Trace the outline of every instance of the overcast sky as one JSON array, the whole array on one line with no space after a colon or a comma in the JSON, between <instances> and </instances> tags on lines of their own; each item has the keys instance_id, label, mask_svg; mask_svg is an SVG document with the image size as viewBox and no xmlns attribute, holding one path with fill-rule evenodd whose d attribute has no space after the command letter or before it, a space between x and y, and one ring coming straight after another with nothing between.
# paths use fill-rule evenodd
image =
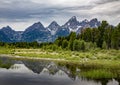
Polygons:
<instances>
[{"instance_id":1,"label":"overcast sky","mask_svg":"<svg viewBox=\"0 0 120 85\"><path fill-rule=\"evenodd\" d=\"M60 25L64 24L67 20L73 16L76 16L78 20L78 21L82 21L83 19L87 19L89 20L93 18L98 18L98 20L107 20L110 24L114 25L118 25L116 24L120 23L120 0L0 0L0 28L1 28L7 25L11 26L13 29L18 30L23 30L27 28L29 26L36 22L40 21L45 27L49 25L53 20L57 21Z\"/></svg>"}]
</instances>

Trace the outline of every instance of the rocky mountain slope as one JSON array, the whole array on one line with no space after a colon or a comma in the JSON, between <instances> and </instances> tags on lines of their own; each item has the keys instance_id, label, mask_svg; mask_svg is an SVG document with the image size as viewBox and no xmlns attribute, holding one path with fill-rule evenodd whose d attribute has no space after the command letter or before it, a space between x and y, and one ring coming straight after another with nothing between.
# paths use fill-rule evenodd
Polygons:
<instances>
[{"instance_id":1,"label":"rocky mountain slope","mask_svg":"<svg viewBox=\"0 0 120 85\"><path fill-rule=\"evenodd\" d=\"M89 21L86 19L82 21L78 21L76 17L77 16L74 16L68 20L65 24L61 26L55 21L52 22L48 27L44 27L41 22L34 23L33 25L29 26L26 30L22 32L23 31L14 31L10 26L4 27L1 29L0 30L0 41L5 42L21 42L19 41L26 42L31 42L35 41L42 42L50 42L54 41L57 37L62 36L67 36L72 32L76 32L77 34L80 33L81 29L88 28L88 27L92 28L96 28L101 25L100 21L99 21L95 18Z\"/></svg>"}]
</instances>

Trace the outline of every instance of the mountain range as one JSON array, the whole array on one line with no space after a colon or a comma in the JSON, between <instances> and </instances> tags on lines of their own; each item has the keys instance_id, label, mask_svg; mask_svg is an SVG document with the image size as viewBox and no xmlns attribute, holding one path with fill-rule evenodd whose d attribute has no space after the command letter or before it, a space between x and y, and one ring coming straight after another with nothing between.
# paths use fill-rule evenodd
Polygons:
<instances>
[{"instance_id":1,"label":"mountain range","mask_svg":"<svg viewBox=\"0 0 120 85\"><path fill-rule=\"evenodd\" d=\"M55 21L52 22L48 27L44 27L41 22L39 22L35 23L27 28L23 31L17 31L13 30L10 26L2 27L4 28L0 29L0 41L3 42L31 42L35 41L40 42L53 42L57 37L62 36L67 36L72 32L76 32L77 34L80 33L80 32L82 29L90 27L91 28L96 28L101 25L101 24L100 20L99 22L97 18L92 19L89 21L86 19L82 21L78 21L76 17L77 16L74 16L68 20L65 24L61 26Z\"/></svg>"}]
</instances>

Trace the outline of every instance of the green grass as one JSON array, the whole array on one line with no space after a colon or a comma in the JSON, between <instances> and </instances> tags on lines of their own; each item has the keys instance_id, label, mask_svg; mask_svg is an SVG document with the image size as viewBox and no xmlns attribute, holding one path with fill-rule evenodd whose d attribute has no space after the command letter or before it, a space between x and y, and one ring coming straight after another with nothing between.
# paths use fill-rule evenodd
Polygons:
<instances>
[{"instance_id":1,"label":"green grass","mask_svg":"<svg viewBox=\"0 0 120 85\"><path fill-rule=\"evenodd\" d=\"M81 62L80 65L81 67L79 68L84 69L108 69L106 70L110 69L113 70L111 69L115 70L119 70L120 68L120 61L118 60L106 61L108 60L92 60L85 62Z\"/></svg>"},{"instance_id":2,"label":"green grass","mask_svg":"<svg viewBox=\"0 0 120 85\"><path fill-rule=\"evenodd\" d=\"M13 54L15 52L14 49L10 48L0 47L0 54Z\"/></svg>"},{"instance_id":3,"label":"green grass","mask_svg":"<svg viewBox=\"0 0 120 85\"><path fill-rule=\"evenodd\" d=\"M12 64L8 62L4 63L0 60L0 67L9 69L10 68Z\"/></svg>"},{"instance_id":4,"label":"green grass","mask_svg":"<svg viewBox=\"0 0 120 85\"><path fill-rule=\"evenodd\" d=\"M110 78L117 78L117 74L110 72L112 71L101 69L97 70L95 70L85 71L80 73L80 76L87 78L94 79L102 79L105 78L103 79Z\"/></svg>"},{"instance_id":5,"label":"green grass","mask_svg":"<svg viewBox=\"0 0 120 85\"><path fill-rule=\"evenodd\" d=\"M13 56L22 56L27 58L31 57L32 58L44 58L57 59L64 60L80 63L86 63L86 66L88 62L88 66L90 64L94 65L95 63L96 65L99 64L97 65L101 64L101 66L105 64L108 65L112 66L113 65L117 63L118 63L118 67L120 65L119 60L120 62L120 50L103 50L97 49L89 51L84 52L80 51L81 52L73 51L58 50L54 51L49 49L50 50L36 49L16 49L8 48L0 47L0 54L9 54Z\"/></svg>"}]
</instances>

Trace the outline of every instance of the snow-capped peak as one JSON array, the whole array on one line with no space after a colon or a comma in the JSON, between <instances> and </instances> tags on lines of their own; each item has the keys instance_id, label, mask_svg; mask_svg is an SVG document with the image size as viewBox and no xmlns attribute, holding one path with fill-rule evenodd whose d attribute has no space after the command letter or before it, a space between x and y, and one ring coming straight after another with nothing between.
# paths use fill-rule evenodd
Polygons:
<instances>
[{"instance_id":1,"label":"snow-capped peak","mask_svg":"<svg viewBox=\"0 0 120 85\"><path fill-rule=\"evenodd\" d=\"M71 19L73 20L74 18L76 21L76 16L73 16Z\"/></svg>"},{"instance_id":2,"label":"snow-capped peak","mask_svg":"<svg viewBox=\"0 0 120 85\"><path fill-rule=\"evenodd\" d=\"M68 20L63 26L64 27L69 28L69 27L73 28L75 26L79 25L79 23L76 18L76 16L74 16Z\"/></svg>"},{"instance_id":3,"label":"snow-capped peak","mask_svg":"<svg viewBox=\"0 0 120 85\"><path fill-rule=\"evenodd\" d=\"M56 32L60 26L61 25L58 25L56 21L53 21L47 28L51 33L51 35L55 35Z\"/></svg>"},{"instance_id":4,"label":"snow-capped peak","mask_svg":"<svg viewBox=\"0 0 120 85\"><path fill-rule=\"evenodd\" d=\"M55 27L59 27L61 25L58 25L56 21L54 21L47 27L50 28Z\"/></svg>"}]
</instances>

